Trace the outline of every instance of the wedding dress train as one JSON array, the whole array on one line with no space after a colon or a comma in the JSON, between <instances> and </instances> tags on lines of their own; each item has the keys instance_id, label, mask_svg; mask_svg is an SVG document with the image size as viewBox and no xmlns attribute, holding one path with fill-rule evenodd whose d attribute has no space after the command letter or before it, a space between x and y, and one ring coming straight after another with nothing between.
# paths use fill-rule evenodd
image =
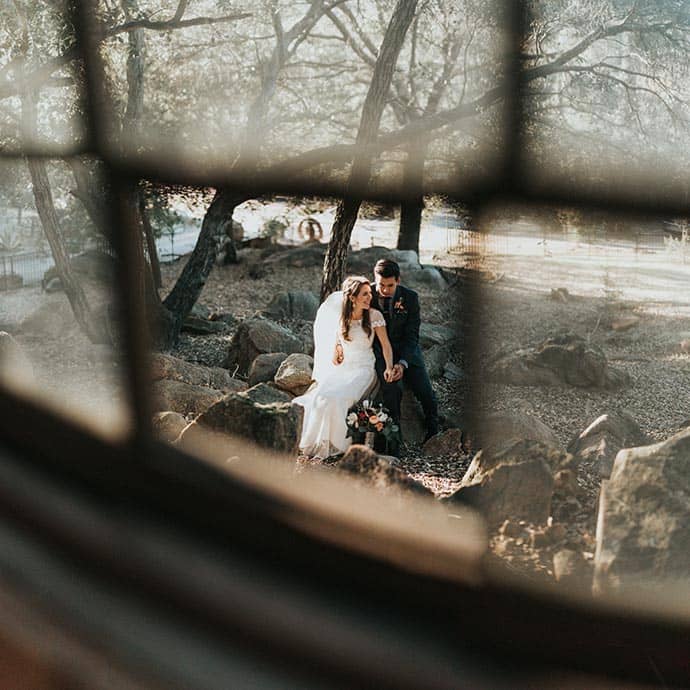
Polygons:
<instances>
[{"instance_id":1,"label":"wedding dress train","mask_svg":"<svg viewBox=\"0 0 690 690\"><path fill-rule=\"evenodd\" d=\"M361 320L352 320L349 334L350 340L338 339L343 348L343 362L337 366L331 362L338 332L338 321L333 322L335 308L342 303L342 293L334 293L321 305L314 327L315 349L315 363L313 377L315 381L307 392L292 401L304 408L303 428L299 444L301 452L314 457L325 458L345 451L351 444L351 439L347 437L346 417L349 409L372 390L376 385L375 357L372 347L375 327L385 326L384 318L377 310L371 310L371 333L368 337L362 326Z\"/></svg>"}]
</instances>

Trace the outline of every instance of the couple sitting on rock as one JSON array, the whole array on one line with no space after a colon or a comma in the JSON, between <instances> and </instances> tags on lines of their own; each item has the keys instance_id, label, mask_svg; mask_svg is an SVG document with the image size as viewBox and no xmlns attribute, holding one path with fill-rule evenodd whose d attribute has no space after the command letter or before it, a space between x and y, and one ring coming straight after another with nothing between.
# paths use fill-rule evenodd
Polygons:
<instances>
[{"instance_id":1,"label":"couple sitting on rock","mask_svg":"<svg viewBox=\"0 0 690 690\"><path fill-rule=\"evenodd\" d=\"M374 267L375 291L365 276L350 276L344 280L342 290L331 294L319 308L314 325L314 382L307 392L292 401L304 407L303 426L299 446L302 453L314 457L324 458L345 452L351 442L347 435L347 414L351 407L374 390L378 380L383 404L387 407L394 421L399 425L403 383L412 390L424 410L428 438L438 433L438 414L437 403L419 345L420 309L418 294L400 284L400 268L393 260L381 259ZM387 453L399 455L399 441L389 441Z\"/></svg>"}]
</instances>

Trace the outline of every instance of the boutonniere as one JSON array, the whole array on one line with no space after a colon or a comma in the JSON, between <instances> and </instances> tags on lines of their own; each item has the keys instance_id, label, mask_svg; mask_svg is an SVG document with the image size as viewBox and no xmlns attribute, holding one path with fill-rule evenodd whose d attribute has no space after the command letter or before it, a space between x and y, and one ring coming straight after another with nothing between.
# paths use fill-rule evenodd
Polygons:
<instances>
[{"instance_id":1,"label":"boutonniere","mask_svg":"<svg viewBox=\"0 0 690 690\"><path fill-rule=\"evenodd\" d=\"M400 298L394 303L393 307L395 312L398 313L406 313L406 308L404 305L402 298Z\"/></svg>"}]
</instances>

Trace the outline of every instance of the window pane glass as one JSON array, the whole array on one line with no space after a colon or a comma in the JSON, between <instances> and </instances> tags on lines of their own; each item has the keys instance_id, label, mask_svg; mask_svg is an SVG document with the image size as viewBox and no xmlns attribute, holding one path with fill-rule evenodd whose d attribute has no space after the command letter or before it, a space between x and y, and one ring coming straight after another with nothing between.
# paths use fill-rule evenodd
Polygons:
<instances>
[{"instance_id":1,"label":"window pane glass","mask_svg":"<svg viewBox=\"0 0 690 690\"><path fill-rule=\"evenodd\" d=\"M558 580L585 593L629 595L641 588L656 600L661 581L688 590L687 550L677 547L683 539L690 486L687 482L688 401L688 367L690 363L690 299L686 288L690 274L687 220L613 216L564 208L498 208L481 218L486 251L479 292L482 304L479 379L484 425L479 444L507 474L521 468L530 475L512 501L512 514L495 514L491 548L514 567L548 582ZM687 597L674 590L676 600Z\"/></svg>"},{"instance_id":2,"label":"window pane glass","mask_svg":"<svg viewBox=\"0 0 690 690\"><path fill-rule=\"evenodd\" d=\"M687 155L690 141L688 52L687 9L679 12L678 3L667 1L627 7L615 2L595 3L531 2L535 12L526 48L527 102L528 170L536 185L556 185L570 192L578 188L600 194L613 191L632 192L638 199L688 202Z\"/></svg>"},{"instance_id":3,"label":"window pane glass","mask_svg":"<svg viewBox=\"0 0 690 690\"><path fill-rule=\"evenodd\" d=\"M4 152L35 151L60 154L69 152L82 144L85 135L83 116L83 70L76 58L74 26L63 2L37 2L33 3L4 3L0 12L0 137L0 150Z\"/></svg>"},{"instance_id":4,"label":"window pane glass","mask_svg":"<svg viewBox=\"0 0 690 690\"><path fill-rule=\"evenodd\" d=\"M121 341L116 318L114 279L116 257L104 234L105 211L102 180L96 162L86 159L53 160L32 159L0 162L2 222L0 233L0 326L2 342L0 349L0 377L2 384L110 437L121 437L128 429L130 422L123 392L117 344Z\"/></svg>"},{"instance_id":5,"label":"window pane glass","mask_svg":"<svg viewBox=\"0 0 690 690\"><path fill-rule=\"evenodd\" d=\"M336 3L328 11L317 3L194 3L176 20L177 2L129 2L130 10L108 14L101 52L106 72L104 80L112 90L108 135L114 152L170 162L197 175L215 173L245 182L247 175L263 171L279 184L304 174L311 184L343 185L376 60L395 3L386 0ZM431 189L469 181L490 173L501 150L501 95L496 89L500 75L503 43L500 13L486 3L437 1L421 4L406 34L379 129L383 151L375 150L374 191L399 189L408 157L415 168L426 169L425 184ZM124 31L129 16L146 19L146 28Z\"/></svg>"}]
</instances>

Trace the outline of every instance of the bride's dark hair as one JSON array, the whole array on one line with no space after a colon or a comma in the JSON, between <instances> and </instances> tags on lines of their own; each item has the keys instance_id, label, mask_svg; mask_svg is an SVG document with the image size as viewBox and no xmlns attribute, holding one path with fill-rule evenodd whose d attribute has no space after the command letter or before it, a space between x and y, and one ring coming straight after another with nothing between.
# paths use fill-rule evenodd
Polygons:
<instances>
[{"instance_id":1,"label":"bride's dark hair","mask_svg":"<svg viewBox=\"0 0 690 690\"><path fill-rule=\"evenodd\" d=\"M370 285L370 281L365 276L347 276L342 284L343 300L340 321L341 333L344 340L350 340L349 334L350 326L352 321L353 307L352 298L358 296L361 290L364 285ZM364 310L362 317L362 327L368 337L371 335L370 315L369 310Z\"/></svg>"}]
</instances>

